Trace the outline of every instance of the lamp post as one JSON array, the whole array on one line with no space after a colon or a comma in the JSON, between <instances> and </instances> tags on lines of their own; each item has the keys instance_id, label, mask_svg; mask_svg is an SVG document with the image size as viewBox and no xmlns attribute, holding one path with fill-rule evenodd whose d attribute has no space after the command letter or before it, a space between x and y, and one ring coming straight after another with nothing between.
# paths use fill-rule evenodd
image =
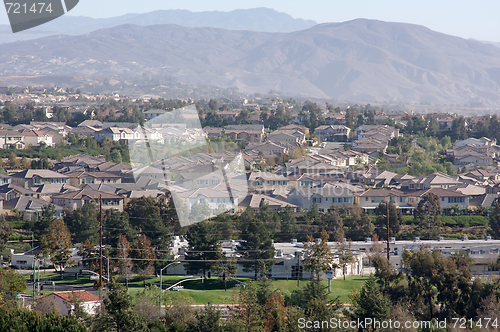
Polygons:
<instances>
[{"instance_id":1,"label":"lamp post","mask_svg":"<svg viewBox=\"0 0 500 332\"><path fill-rule=\"evenodd\" d=\"M160 315L161 315L162 297L163 290L162 287L162 276L163 270L167 269L170 266L174 264L179 264L179 262L177 261L175 261L168 264L160 270L160 301L159 305L160 311Z\"/></svg>"},{"instance_id":2,"label":"lamp post","mask_svg":"<svg viewBox=\"0 0 500 332\"><path fill-rule=\"evenodd\" d=\"M109 257L107 257L103 255L102 257L107 259L107 271L108 287L110 283L110 276L109 261Z\"/></svg>"}]
</instances>

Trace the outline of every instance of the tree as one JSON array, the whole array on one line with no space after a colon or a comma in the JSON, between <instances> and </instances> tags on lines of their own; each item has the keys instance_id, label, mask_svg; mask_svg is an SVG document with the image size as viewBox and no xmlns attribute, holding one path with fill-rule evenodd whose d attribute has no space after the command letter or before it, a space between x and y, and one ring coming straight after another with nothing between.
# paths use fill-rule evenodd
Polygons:
<instances>
[{"instance_id":1,"label":"tree","mask_svg":"<svg viewBox=\"0 0 500 332\"><path fill-rule=\"evenodd\" d=\"M295 217L292 207L288 206L283 210L278 213L281 220L281 228L278 236L280 241L287 242L294 238L297 238L297 234L299 230L299 226Z\"/></svg>"},{"instance_id":2,"label":"tree","mask_svg":"<svg viewBox=\"0 0 500 332\"><path fill-rule=\"evenodd\" d=\"M13 152L11 152L9 156L9 163L8 163L10 168L13 169L19 169L20 165L19 159L18 159L16 154Z\"/></svg>"},{"instance_id":3,"label":"tree","mask_svg":"<svg viewBox=\"0 0 500 332\"><path fill-rule=\"evenodd\" d=\"M130 245L128 241L126 236L122 234L119 234L118 237L117 251L116 258L118 258L118 262L117 266L118 268L118 272L122 279L126 280L126 289L128 289L128 283L132 276L133 263L129 256L130 254Z\"/></svg>"},{"instance_id":4,"label":"tree","mask_svg":"<svg viewBox=\"0 0 500 332\"><path fill-rule=\"evenodd\" d=\"M201 273L206 274L207 270L209 270L217 258L217 251L220 238L219 234L215 231L213 223L206 221L192 225L188 230L186 236L189 244L189 248L186 252L185 257L187 264L187 270L194 274Z\"/></svg>"},{"instance_id":5,"label":"tree","mask_svg":"<svg viewBox=\"0 0 500 332\"><path fill-rule=\"evenodd\" d=\"M257 292L257 288L251 286L243 289L239 292L239 305L233 309L231 320L233 321L233 325L236 322L240 323L239 329L240 331L255 332L259 332L263 330L262 328L264 315L263 309L258 301Z\"/></svg>"},{"instance_id":6,"label":"tree","mask_svg":"<svg viewBox=\"0 0 500 332\"><path fill-rule=\"evenodd\" d=\"M375 210L375 214L377 215L377 219L378 227L377 232L380 238L387 238L387 210L389 213L389 237L396 237L400 230L401 225L402 221L402 216L401 212L397 208L395 203L391 201L387 206L387 202L381 202Z\"/></svg>"},{"instance_id":7,"label":"tree","mask_svg":"<svg viewBox=\"0 0 500 332\"><path fill-rule=\"evenodd\" d=\"M368 318L374 320L381 321L385 321L390 318L392 306L390 300L384 296L375 280L375 276L370 276L368 280L367 280L359 293L353 291L350 297L352 302L351 311L351 318L354 320L364 321Z\"/></svg>"},{"instance_id":8,"label":"tree","mask_svg":"<svg viewBox=\"0 0 500 332\"><path fill-rule=\"evenodd\" d=\"M440 214L442 210L440 204L438 196L432 193L429 193L424 195L418 204L415 213L415 218L419 221L420 227L426 226L429 235L429 239L431 238L434 229L437 225L437 219Z\"/></svg>"},{"instance_id":9,"label":"tree","mask_svg":"<svg viewBox=\"0 0 500 332\"><path fill-rule=\"evenodd\" d=\"M9 299L16 299L17 294L22 293L26 290L27 286L26 283L26 279L22 275L17 273L15 270L9 269L5 269L1 268L0 271L0 303L3 304Z\"/></svg>"},{"instance_id":10,"label":"tree","mask_svg":"<svg viewBox=\"0 0 500 332\"><path fill-rule=\"evenodd\" d=\"M110 286L110 291L104 299L103 301L104 309L95 321L96 325L93 330L103 332L111 331L122 332L131 332L144 330L146 328L143 317L133 310L132 301L132 297L122 285L113 281Z\"/></svg>"},{"instance_id":11,"label":"tree","mask_svg":"<svg viewBox=\"0 0 500 332\"><path fill-rule=\"evenodd\" d=\"M216 251L216 261L211 267L211 269L215 275L217 275L222 278L225 287L225 291L227 291L227 279L231 277L235 277L237 272L238 267L237 267L235 258L228 258L222 249L222 243L218 243Z\"/></svg>"},{"instance_id":12,"label":"tree","mask_svg":"<svg viewBox=\"0 0 500 332\"><path fill-rule=\"evenodd\" d=\"M452 132L452 138L454 138L454 140L462 140L467 138L467 130L466 125L465 127L466 122L465 118L462 116L460 116L453 119L452 124L451 130Z\"/></svg>"},{"instance_id":13,"label":"tree","mask_svg":"<svg viewBox=\"0 0 500 332\"><path fill-rule=\"evenodd\" d=\"M113 149L110 154L111 161L115 162L116 163L122 163L122 156L119 150L115 149Z\"/></svg>"},{"instance_id":14,"label":"tree","mask_svg":"<svg viewBox=\"0 0 500 332\"><path fill-rule=\"evenodd\" d=\"M208 104L208 107L212 110L214 111L218 109L218 105L217 100L211 99L210 100Z\"/></svg>"},{"instance_id":15,"label":"tree","mask_svg":"<svg viewBox=\"0 0 500 332\"><path fill-rule=\"evenodd\" d=\"M133 243L131 256L134 260L136 272L142 275L144 286L145 284L145 275L152 275L152 266L155 259L156 258L154 250L151 247L151 243L148 238L144 235L139 235L136 241Z\"/></svg>"},{"instance_id":16,"label":"tree","mask_svg":"<svg viewBox=\"0 0 500 332\"><path fill-rule=\"evenodd\" d=\"M498 239L499 237L500 239L500 194L496 201L492 212L489 218L489 221L490 227L494 237Z\"/></svg>"},{"instance_id":17,"label":"tree","mask_svg":"<svg viewBox=\"0 0 500 332\"><path fill-rule=\"evenodd\" d=\"M321 233L321 239L316 240L311 236L307 234L307 240L304 244L304 250L306 254L304 261L304 268L308 271L312 271L315 279L320 279L320 272L327 270L331 270L337 266L334 262L334 256L327 242L328 242L329 236L327 232L323 229Z\"/></svg>"},{"instance_id":18,"label":"tree","mask_svg":"<svg viewBox=\"0 0 500 332\"><path fill-rule=\"evenodd\" d=\"M83 323L79 322L77 318L72 316L62 316L53 314L39 315L36 311L24 310L9 310L1 308L0 311L0 331L22 331L31 332L54 331L77 332L86 332L87 328Z\"/></svg>"},{"instance_id":19,"label":"tree","mask_svg":"<svg viewBox=\"0 0 500 332\"><path fill-rule=\"evenodd\" d=\"M88 239L86 239L82 244L82 245L79 249L78 253L82 258L83 266L93 271L97 271L99 267L99 257L98 253L99 251L98 246L97 246Z\"/></svg>"},{"instance_id":20,"label":"tree","mask_svg":"<svg viewBox=\"0 0 500 332\"><path fill-rule=\"evenodd\" d=\"M243 265L245 271L254 271L254 278L257 279L259 273L267 273L268 269L274 265L273 257L275 252L269 229L265 226L263 221L255 218L251 209L246 209L240 218L243 224L242 233L240 237L242 241L240 246L238 247L238 251L244 260Z\"/></svg>"},{"instance_id":21,"label":"tree","mask_svg":"<svg viewBox=\"0 0 500 332\"><path fill-rule=\"evenodd\" d=\"M71 251L69 250L71 247L71 237L66 225L62 219L59 219L50 225L48 232L41 237L41 247L44 255L50 257L50 261L53 263L55 268L60 267L61 278L63 276L65 265L71 260Z\"/></svg>"},{"instance_id":22,"label":"tree","mask_svg":"<svg viewBox=\"0 0 500 332\"><path fill-rule=\"evenodd\" d=\"M5 215L0 215L0 251L2 251L5 249L5 245L10 237L12 233L12 229L11 225L7 222L4 216Z\"/></svg>"},{"instance_id":23,"label":"tree","mask_svg":"<svg viewBox=\"0 0 500 332\"><path fill-rule=\"evenodd\" d=\"M162 210L164 206L157 202L151 197L142 197L136 198L130 200L125 209L129 216L130 224L138 229L141 229L144 233L148 235L152 242L153 246L165 240L170 240L170 232L168 226L163 222L162 215Z\"/></svg>"},{"instance_id":24,"label":"tree","mask_svg":"<svg viewBox=\"0 0 500 332\"><path fill-rule=\"evenodd\" d=\"M129 216L127 212L120 212L113 209L106 209L103 220L104 228L103 232L105 237L106 244L112 247L117 247L119 241L120 235L124 235L129 242L134 241L137 237L137 233L130 224L129 220Z\"/></svg>"},{"instance_id":25,"label":"tree","mask_svg":"<svg viewBox=\"0 0 500 332\"><path fill-rule=\"evenodd\" d=\"M338 241L337 247L336 254L338 257L339 261L339 265L342 267L343 271L343 276L344 280L347 273L347 266L350 264L355 262L355 258L351 248L352 248L352 244L350 240L348 241L343 241L339 242Z\"/></svg>"},{"instance_id":26,"label":"tree","mask_svg":"<svg viewBox=\"0 0 500 332\"><path fill-rule=\"evenodd\" d=\"M470 269L472 261L465 253L456 253L448 258L442 255L439 250L434 250L430 251L428 248L422 247L420 251L414 252L406 251L403 255L403 261L408 270L407 276L408 284L408 289L407 293L411 304L414 307L419 319L430 320L437 317L447 318L464 316L471 304L474 300L471 296L473 290L471 281L472 275Z\"/></svg>"},{"instance_id":27,"label":"tree","mask_svg":"<svg viewBox=\"0 0 500 332\"><path fill-rule=\"evenodd\" d=\"M93 243L97 243L99 239L99 213L97 205L93 203L89 203L75 210L69 209L64 210L65 221L75 243L80 243L88 239Z\"/></svg>"},{"instance_id":28,"label":"tree","mask_svg":"<svg viewBox=\"0 0 500 332\"><path fill-rule=\"evenodd\" d=\"M189 218L194 221L200 221L207 220L212 214L210 207L207 202L199 203L198 202L194 204L191 207Z\"/></svg>"}]
</instances>

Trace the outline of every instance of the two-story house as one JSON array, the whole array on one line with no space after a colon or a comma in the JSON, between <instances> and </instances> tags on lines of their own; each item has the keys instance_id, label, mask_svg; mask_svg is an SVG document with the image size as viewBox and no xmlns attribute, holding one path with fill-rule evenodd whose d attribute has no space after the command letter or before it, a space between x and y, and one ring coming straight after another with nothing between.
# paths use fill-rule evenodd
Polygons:
<instances>
[{"instance_id":1,"label":"two-story house","mask_svg":"<svg viewBox=\"0 0 500 332\"><path fill-rule=\"evenodd\" d=\"M362 188L343 183L328 183L320 187L310 187L300 186L290 192L288 196L288 202L298 206L302 209L310 209L315 204L317 205L319 213L320 212L325 214L332 205L337 206L347 205L352 206L354 202L354 194L364 191Z\"/></svg>"},{"instance_id":2,"label":"two-story house","mask_svg":"<svg viewBox=\"0 0 500 332\"><path fill-rule=\"evenodd\" d=\"M124 198L121 196L106 192L91 189L87 188L88 189L82 189L78 191L74 191L52 196L52 203L53 203L62 207L72 209L77 209L87 204L93 203L99 205L102 199L102 209L114 209L119 211L123 211L124 202Z\"/></svg>"},{"instance_id":3,"label":"two-story house","mask_svg":"<svg viewBox=\"0 0 500 332\"><path fill-rule=\"evenodd\" d=\"M137 140L141 138L139 132L129 128L109 127L110 128L103 129L95 133L95 140L101 141L108 137L111 141L127 140Z\"/></svg>"},{"instance_id":4,"label":"two-story house","mask_svg":"<svg viewBox=\"0 0 500 332\"><path fill-rule=\"evenodd\" d=\"M469 196L462 193L458 191L454 191L440 188L432 188L424 190L420 190L412 192L407 195L409 204L417 208L419 202L421 201L426 194L433 194L438 196L441 208L444 209L451 209L458 206L461 209L467 209L469 206Z\"/></svg>"},{"instance_id":5,"label":"two-story house","mask_svg":"<svg viewBox=\"0 0 500 332\"><path fill-rule=\"evenodd\" d=\"M402 191L396 189L390 188L392 189L370 189L362 193L354 195L355 204L362 208L365 213L370 213L378 207L380 203L387 202L393 202L399 210L403 213L412 213L410 212L416 208L408 203L407 194Z\"/></svg>"},{"instance_id":6,"label":"two-story house","mask_svg":"<svg viewBox=\"0 0 500 332\"><path fill-rule=\"evenodd\" d=\"M68 176L70 184L76 187L80 187L86 184L114 183L113 184L121 183L121 176L105 172L92 172L79 171L75 172L67 173L64 175Z\"/></svg>"},{"instance_id":7,"label":"two-story house","mask_svg":"<svg viewBox=\"0 0 500 332\"><path fill-rule=\"evenodd\" d=\"M11 183L15 184L24 188L35 187L45 184L56 183L66 183L68 180L68 176L50 170L40 169L31 169L20 172L11 175Z\"/></svg>"}]
</instances>

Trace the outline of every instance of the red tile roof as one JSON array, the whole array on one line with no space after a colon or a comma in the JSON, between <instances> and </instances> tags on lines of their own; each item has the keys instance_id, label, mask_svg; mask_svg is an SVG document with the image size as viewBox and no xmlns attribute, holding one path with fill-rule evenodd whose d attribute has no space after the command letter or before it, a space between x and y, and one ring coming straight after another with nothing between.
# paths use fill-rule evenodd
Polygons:
<instances>
[{"instance_id":1,"label":"red tile roof","mask_svg":"<svg viewBox=\"0 0 500 332\"><path fill-rule=\"evenodd\" d=\"M71 302L75 301L84 302L91 302L100 301L99 297L85 290L78 290L74 291L65 291L55 292L52 294L61 298L66 301Z\"/></svg>"}]
</instances>

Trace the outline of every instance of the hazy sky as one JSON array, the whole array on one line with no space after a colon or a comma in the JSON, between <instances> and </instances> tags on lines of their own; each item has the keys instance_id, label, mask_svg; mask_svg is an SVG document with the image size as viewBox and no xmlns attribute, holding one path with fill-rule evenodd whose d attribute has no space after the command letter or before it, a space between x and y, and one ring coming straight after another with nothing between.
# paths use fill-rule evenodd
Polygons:
<instances>
[{"instance_id":1,"label":"hazy sky","mask_svg":"<svg viewBox=\"0 0 500 332\"><path fill-rule=\"evenodd\" d=\"M81 0L78 4L69 14L98 18L119 16L129 13L142 13L162 9L185 9L193 11L228 11L236 9L263 7L273 8L278 11L287 13L296 18L312 19L320 23L327 22L340 22L360 18L378 19L383 21L402 22L423 25L433 30L460 37L500 42L500 0L353 0L347 1L323 0L218 0ZM0 24L8 24L8 19L5 10L0 10Z\"/></svg>"}]
</instances>

